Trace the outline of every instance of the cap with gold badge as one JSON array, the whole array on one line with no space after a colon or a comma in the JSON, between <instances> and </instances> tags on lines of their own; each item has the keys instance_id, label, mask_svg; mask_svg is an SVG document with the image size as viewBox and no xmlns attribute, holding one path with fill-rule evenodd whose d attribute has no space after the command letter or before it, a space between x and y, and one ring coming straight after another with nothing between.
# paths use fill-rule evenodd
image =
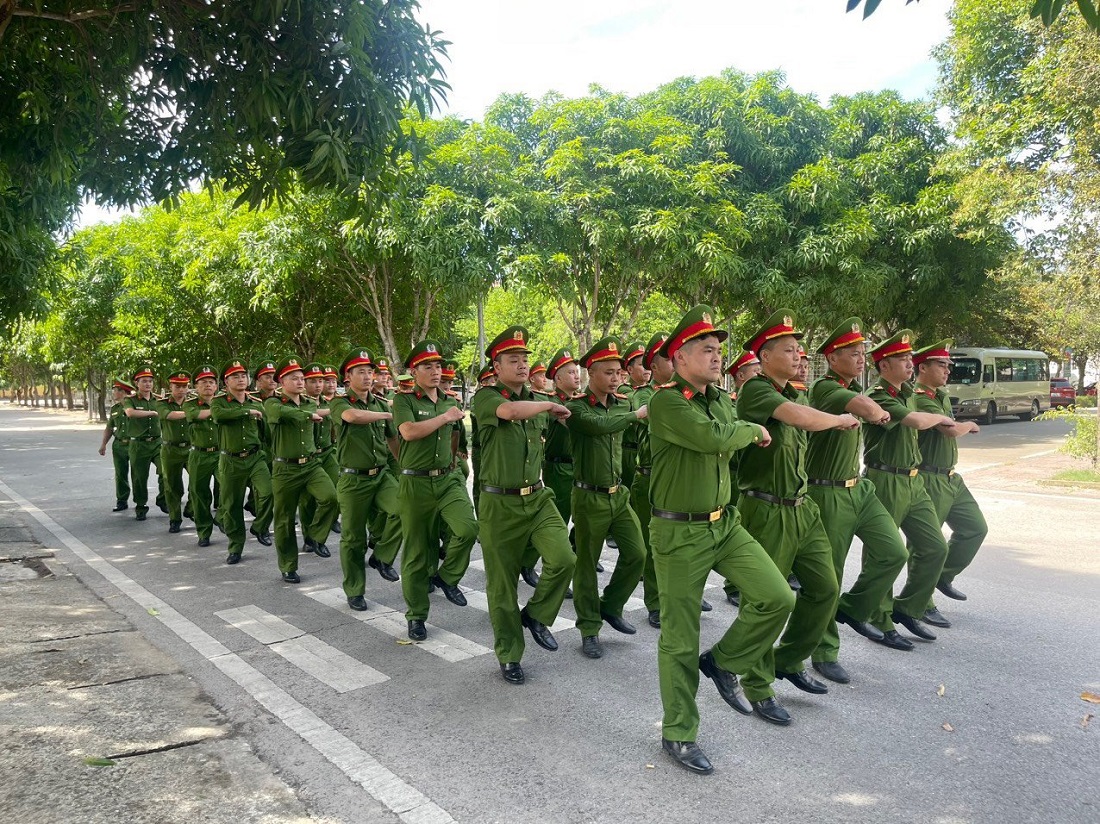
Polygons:
<instances>
[{"instance_id":1,"label":"cap with gold badge","mask_svg":"<svg viewBox=\"0 0 1100 824\"><path fill-rule=\"evenodd\" d=\"M589 369L597 362L616 361L624 365L624 347L620 339L615 336L607 336L594 343L590 348L580 359L580 363L585 369Z\"/></svg>"},{"instance_id":2,"label":"cap with gold badge","mask_svg":"<svg viewBox=\"0 0 1100 824\"><path fill-rule=\"evenodd\" d=\"M744 344L743 349L748 352L752 352L758 356L761 348L768 341L782 337L791 336L798 340L804 338L804 333L795 328L791 309L780 309L769 316L757 333Z\"/></svg>"},{"instance_id":3,"label":"cap with gold badge","mask_svg":"<svg viewBox=\"0 0 1100 824\"><path fill-rule=\"evenodd\" d=\"M952 339L944 339L918 350L913 353L913 361L914 367L928 360L942 360L951 363L950 347L954 344Z\"/></svg>"},{"instance_id":4,"label":"cap with gold badge","mask_svg":"<svg viewBox=\"0 0 1100 824\"><path fill-rule=\"evenodd\" d=\"M729 333L713 325L714 308L706 305L697 305L688 311L673 330L659 351L661 355L671 360L675 354L685 343L697 338L712 335L716 337L720 342L726 340Z\"/></svg>"},{"instance_id":5,"label":"cap with gold badge","mask_svg":"<svg viewBox=\"0 0 1100 824\"><path fill-rule=\"evenodd\" d=\"M832 330L818 349L818 355L828 355L839 349L858 344L862 344L866 340L862 333L863 323L859 317L849 317Z\"/></svg>"},{"instance_id":6,"label":"cap with gold badge","mask_svg":"<svg viewBox=\"0 0 1100 824\"><path fill-rule=\"evenodd\" d=\"M870 350L870 354L876 364L887 357L912 353L912 343L914 336L910 329L902 329Z\"/></svg>"},{"instance_id":7,"label":"cap with gold badge","mask_svg":"<svg viewBox=\"0 0 1100 824\"><path fill-rule=\"evenodd\" d=\"M190 373L184 370L177 370L172 372L168 379L169 383L172 384L187 386L191 381L191 377Z\"/></svg>"},{"instance_id":8,"label":"cap with gold badge","mask_svg":"<svg viewBox=\"0 0 1100 824\"><path fill-rule=\"evenodd\" d=\"M425 339L416 344L410 352L405 361L405 365L407 369L411 370L422 364L433 362L443 362L443 357L441 352L442 346L438 341L430 339Z\"/></svg>"},{"instance_id":9,"label":"cap with gold badge","mask_svg":"<svg viewBox=\"0 0 1100 824\"><path fill-rule=\"evenodd\" d=\"M549 360L547 368L547 377L552 380L560 369L567 365L576 361L570 349L566 348L562 348L553 353Z\"/></svg>"},{"instance_id":10,"label":"cap with gold badge","mask_svg":"<svg viewBox=\"0 0 1100 824\"><path fill-rule=\"evenodd\" d=\"M521 326L512 326L503 331L488 344L484 354L491 361L508 352L518 352L529 353L530 350L527 345L529 334L527 329Z\"/></svg>"},{"instance_id":11,"label":"cap with gold badge","mask_svg":"<svg viewBox=\"0 0 1100 824\"><path fill-rule=\"evenodd\" d=\"M643 366L647 369L651 369L654 357L658 354L661 348L667 340L669 336L669 332L660 331L653 335L646 346L643 356Z\"/></svg>"},{"instance_id":12,"label":"cap with gold badge","mask_svg":"<svg viewBox=\"0 0 1100 824\"><path fill-rule=\"evenodd\" d=\"M305 371L301 362L296 356L288 356L280 360L276 363L275 378L277 381L281 381L287 376L296 371Z\"/></svg>"}]
</instances>

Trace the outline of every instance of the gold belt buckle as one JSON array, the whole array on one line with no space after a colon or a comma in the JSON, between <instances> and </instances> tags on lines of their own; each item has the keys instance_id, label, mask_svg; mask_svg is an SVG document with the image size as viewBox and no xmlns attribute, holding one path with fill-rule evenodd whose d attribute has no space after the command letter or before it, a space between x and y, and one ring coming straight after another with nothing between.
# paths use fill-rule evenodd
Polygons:
<instances>
[{"instance_id":1,"label":"gold belt buckle","mask_svg":"<svg viewBox=\"0 0 1100 824\"><path fill-rule=\"evenodd\" d=\"M844 481L844 488L851 488L857 485L859 479L857 478L851 478Z\"/></svg>"},{"instance_id":2,"label":"gold belt buckle","mask_svg":"<svg viewBox=\"0 0 1100 824\"><path fill-rule=\"evenodd\" d=\"M709 513L708 522L714 522L720 519L722 515L722 511L720 508Z\"/></svg>"},{"instance_id":3,"label":"gold belt buckle","mask_svg":"<svg viewBox=\"0 0 1100 824\"><path fill-rule=\"evenodd\" d=\"M616 486L609 487L608 490L608 495L612 495L616 493L619 487L618 485L614 485Z\"/></svg>"},{"instance_id":4,"label":"gold belt buckle","mask_svg":"<svg viewBox=\"0 0 1100 824\"><path fill-rule=\"evenodd\" d=\"M956 473L954 469L950 469L952 470L948 470L947 475L949 477L953 477Z\"/></svg>"},{"instance_id":5,"label":"gold belt buckle","mask_svg":"<svg viewBox=\"0 0 1100 824\"><path fill-rule=\"evenodd\" d=\"M915 468L913 468L909 470L908 474L910 478L915 477L918 475L919 470Z\"/></svg>"},{"instance_id":6,"label":"gold belt buckle","mask_svg":"<svg viewBox=\"0 0 1100 824\"><path fill-rule=\"evenodd\" d=\"M519 493L520 496L529 496L533 490L532 486L520 488Z\"/></svg>"}]
</instances>

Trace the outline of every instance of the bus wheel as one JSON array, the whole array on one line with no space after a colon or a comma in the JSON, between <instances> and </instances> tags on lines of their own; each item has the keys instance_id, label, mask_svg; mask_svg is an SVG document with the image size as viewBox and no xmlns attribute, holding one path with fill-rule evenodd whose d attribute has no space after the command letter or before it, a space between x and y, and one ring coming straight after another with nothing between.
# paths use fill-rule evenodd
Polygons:
<instances>
[{"instance_id":1,"label":"bus wheel","mask_svg":"<svg viewBox=\"0 0 1100 824\"><path fill-rule=\"evenodd\" d=\"M1025 413L1019 415L1019 418L1024 421L1029 421L1037 417L1040 413L1038 400L1033 400L1029 412Z\"/></svg>"},{"instance_id":2,"label":"bus wheel","mask_svg":"<svg viewBox=\"0 0 1100 824\"><path fill-rule=\"evenodd\" d=\"M987 407L984 417L984 423L990 426L995 423L997 415L997 408L995 402L990 401Z\"/></svg>"}]
</instances>

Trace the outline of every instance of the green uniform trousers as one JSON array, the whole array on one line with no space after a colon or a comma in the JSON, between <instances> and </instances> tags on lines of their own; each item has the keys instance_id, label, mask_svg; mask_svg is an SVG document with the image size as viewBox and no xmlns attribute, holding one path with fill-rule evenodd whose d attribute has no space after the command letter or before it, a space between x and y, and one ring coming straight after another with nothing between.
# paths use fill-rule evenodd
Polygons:
<instances>
[{"instance_id":1,"label":"green uniform trousers","mask_svg":"<svg viewBox=\"0 0 1100 824\"><path fill-rule=\"evenodd\" d=\"M320 464L333 483L335 489L338 485L340 467L336 459L335 449L331 449L320 458ZM314 522L317 506L316 501L309 494L302 495L299 511L304 533L305 525ZM339 496L337 496L338 504L336 517L339 518Z\"/></svg>"},{"instance_id":2,"label":"green uniform trousers","mask_svg":"<svg viewBox=\"0 0 1100 824\"><path fill-rule=\"evenodd\" d=\"M554 493L555 503L564 523L568 526L570 521L573 484L573 465L570 463L548 462L543 466L543 482ZM524 551L521 564L522 568L534 568L539 558L538 550L530 543ZM570 538L571 546L575 540L571 532Z\"/></svg>"},{"instance_id":3,"label":"green uniform trousers","mask_svg":"<svg viewBox=\"0 0 1100 824\"><path fill-rule=\"evenodd\" d=\"M527 496L506 495L483 492L480 499L480 540L484 555L489 614L494 633L494 648L500 663L521 662L525 646L518 601L517 588L523 548L532 543L542 559L542 572L539 583L527 604L528 615L549 627L555 621L573 575L576 560L552 492L545 488Z\"/></svg>"},{"instance_id":4,"label":"green uniform trousers","mask_svg":"<svg viewBox=\"0 0 1100 824\"><path fill-rule=\"evenodd\" d=\"M163 486L170 522L180 522L184 516L183 505L183 500L186 488L183 478L183 473L186 468L190 451L189 447L180 447L167 444L162 444L160 452L160 465L164 481ZM188 511L192 508L188 504Z\"/></svg>"},{"instance_id":5,"label":"green uniform trousers","mask_svg":"<svg viewBox=\"0 0 1100 824\"><path fill-rule=\"evenodd\" d=\"M649 498L650 476L637 473L630 491L631 505L638 519L645 547L645 557L642 573L643 598L647 611L653 611L661 608L654 561L651 547L650 526L652 518L652 508Z\"/></svg>"},{"instance_id":6,"label":"green uniform trousers","mask_svg":"<svg viewBox=\"0 0 1100 824\"><path fill-rule=\"evenodd\" d=\"M842 583L846 561L853 538L858 535L863 545L861 568L856 581L839 598L837 609L860 621L867 621L876 617L884 598L892 592L894 582L905 565L908 556L895 523L876 496L874 484L862 477L856 486L850 488L810 485L808 494L818 506L823 524L831 546L834 568L838 583ZM816 662L837 662L840 640L836 620L831 617L818 647L813 651L812 660Z\"/></svg>"},{"instance_id":7,"label":"green uniform trousers","mask_svg":"<svg viewBox=\"0 0 1100 824\"><path fill-rule=\"evenodd\" d=\"M646 551L638 519L630 505L630 491L620 485L616 492L609 494L573 487L572 510L575 522L577 559L573 575L574 605L577 615L576 625L583 637L597 635L604 624L602 614L621 618L624 605L637 587L643 571ZM618 545L618 559L608 584L600 596L596 568L606 539L610 535Z\"/></svg>"},{"instance_id":8,"label":"green uniform trousers","mask_svg":"<svg viewBox=\"0 0 1100 824\"><path fill-rule=\"evenodd\" d=\"M189 455L187 464L189 499L198 537L208 539L212 533L214 521L211 511L213 500L212 487L219 465L219 453L215 451L207 452L192 450Z\"/></svg>"},{"instance_id":9,"label":"green uniform trousers","mask_svg":"<svg viewBox=\"0 0 1100 824\"><path fill-rule=\"evenodd\" d=\"M471 497L476 516L480 517L480 509L479 505L480 495L480 482L479 478L480 468L480 457L478 449L472 449L470 453L470 460L472 471L472 492Z\"/></svg>"},{"instance_id":10,"label":"green uniform trousers","mask_svg":"<svg viewBox=\"0 0 1100 824\"><path fill-rule=\"evenodd\" d=\"M478 535L478 526L461 472L456 470L435 478L403 475L399 479L400 518L404 543L401 567L402 592L407 606L406 620L426 620L430 610L429 583L431 575L436 574L449 585L457 585L469 567L471 549ZM440 521L446 526L445 560L439 565Z\"/></svg>"},{"instance_id":11,"label":"green uniform trousers","mask_svg":"<svg viewBox=\"0 0 1100 824\"><path fill-rule=\"evenodd\" d=\"M636 479L637 451L636 447L629 447L624 443L622 447L621 478L621 482L628 490L632 488L633 484Z\"/></svg>"},{"instance_id":12,"label":"green uniform trousers","mask_svg":"<svg viewBox=\"0 0 1100 824\"><path fill-rule=\"evenodd\" d=\"M401 543L398 495L398 482L387 468L373 478L363 474L340 473L336 486L339 509L342 516L340 539L340 561L343 574L343 589L347 597L362 596L365 592L366 560L368 523L379 515L383 531L378 534L376 554L390 565L398 551Z\"/></svg>"},{"instance_id":13,"label":"green uniform trousers","mask_svg":"<svg viewBox=\"0 0 1100 824\"><path fill-rule=\"evenodd\" d=\"M794 571L803 585L779 644L775 649L769 648L741 679L745 694L750 701L759 701L773 696L775 672L795 673L805 669L804 662L818 646L829 622L835 617L839 588L832 558L832 550L816 504L807 498L800 507L791 507L770 503L747 495L740 498L738 508L746 528L758 541L772 559L784 580Z\"/></svg>"},{"instance_id":14,"label":"green uniform trousers","mask_svg":"<svg viewBox=\"0 0 1100 824\"><path fill-rule=\"evenodd\" d=\"M908 573L906 582L900 594L895 598L888 593L873 624L884 632L895 628L891 615L894 609L914 618L922 617L942 572L948 553L948 545L942 533L941 523L925 488L924 478L920 475L911 477L869 468L865 475L875 483L876 494L895 523L904 533L909 543Z\"/></svg>"},{"instance_id":15,"label":"green uniform trousers","mask_svg":"<svg viewBox=\"0 0 1100 824\"><path fill-rule=\"evenodd\" d=\"M114 469L116 496L116 502L126 503L129 499L131 490L129 475L129 440L121 441L115 438L112 439L111 452Z\"/></svg>"},{"instance_id":16,"label":"green uniform trousers","mask_svg":"<svg viewBox=\"0 0 1100 824\"><path fill-rule=\"evenodd\" d=\"M274 505L273 533L280 572L288 572L297 570L299 550L295 528L295 518L301 498L304 494L310 494L317 502L314 519L308 523L303 523L303 534L322 544L326 541L337 511L337 499L335 487L319 461L315 460L303 465L275 462L271 482Z\"/></svg>"},{"instance_id":17,"label":"green uniform trousers","mask_svg":"<svg viewBox=\"0 0 1100 824\"><path fill-rule=\"evenodd\" d=\"M922 472L921 476L933 505L938 520L951 528L951 536L948 542L948 554L938 581L950 584L972 562L988 533L988 527L980 508L960 476L956 474L949 476ZM930 596L927 607L932 609L935 605Z\"/></svg>"},{"instance_id":18,"label":"green uniform trousers","mask_svg":"<svg viewBox=\"0 0 1100 824\"><path fill-rule=\"evenodd\" d=\"M652 552L660 596L661 630L658 641L658 670L663 711L662 737L676 741L696 741L699 719L696 697L699 681L700 607L707 578L711 570L736 583L743 595L738 616L712 650L718 666L740 675L758 661L777 639L795 604L795 595L765 551L741 525L735 509L727 508L724 517L715 522L678 522L654 517L650 524Z\"/></svg>"},{"instance_id":19,"label":"green uniform trousers","mask_svg":"<svg viewBox=\"0 0 1100 824\"><path fill-rule=\"evenodd\" d=\"M736 507L738 502L739 496L738 480L736 471L731 468L731 494L730 507ZM723 583L723 589L727 599L731 596L738 594L737 586L727 578Z\"/></svg>"},{"instance_id":20,"label":"green uniform trousers","mask_svg":"<svg viewBox=\"0 0 1100 824\"><path fill-rule=\"evenodd\" d=\"M272 480L261 454L256 453L243 459L222 454L219 461L217 480L219 491L218 519L228 539L228 554L242 554L245 538L244 503L246 492L250 487L254 490L254 503L256 514L252 527L253 531L263 533L270 524L272 513Z\"/></svg>"},{"instance_id":21,"label":"green uniform trousers","mask_svg":"<svg viewBox=\"0 0 1100 824\"><path fill-rule=\"evenodd\" d=\"M163 500L164 491L163 486L163 477L159 463L160 453L160 440L146 441L131 439L128 449L131 477L132 492L136 510L148 510L148 480L151 467L155 469L157 474L158 488L157 500L158 504Z\"/></svg>"}]
</instances>

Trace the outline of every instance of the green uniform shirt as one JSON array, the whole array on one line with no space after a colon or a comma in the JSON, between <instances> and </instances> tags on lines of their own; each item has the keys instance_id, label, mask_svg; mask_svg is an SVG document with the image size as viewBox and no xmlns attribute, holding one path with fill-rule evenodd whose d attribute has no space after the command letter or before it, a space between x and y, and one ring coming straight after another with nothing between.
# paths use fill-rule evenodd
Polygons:
<instances>
[{"instance_id":1,"label":"green uniform shirt","mask_svg":"<svg viewBox=\"0 0 1100 824\"><path fill-rule=\"evenodd\" d=\"M161 430L159 417L127 418L127 437L134 438L159 439ZM157 411L158 401L151 397L147 401L136 395L125 399L122 403L124 409L130 409L150 411Z\"/></svg>"},{"instance_id":2,"label":"green uniform shirt","mask_svg":"<svg viewBox=\"0 0 1100 824\"><path fill-rule=\"evenodd\" d=\"M623 444L624 448L633 449L637 449L639 440L641 436L642 422L638 420L634 420L624 433L623 438ZM628 383L621 385L617 391L618 395L622 396L630 405L632 410L636 410L638 407L634 405L634 397L639 391L650 390L649 384L636 387Z\"/></svg>"},{"instance_id":3,"label":"green uniform shirt","mask_svg":"<svg viewBox=\"0 0 1100 824\"><path fill-rule=\"evenodd\" d=\"M299 402L295 403L285 396L280 394L267 399L263 405L266 420L271 431L272 447L272 457L293 460L313 455L317 450L312 417L318 406L305 395L300 396Z\"/></svg>"},{"instance_id":4,"label":"green uniform shirt","mask_svg":"<svg viewBox=\"0 0 1100 824\"><path fill-rule=\"evenodd\" d=\"M648 419L640 419L635 422L635 428L637 439L637 466L647 468L652 465L649 435ZM631 408L634 412L650 402L656 387L651 384L639 388L634 391L630 399Z\"/></svg>"},{"instance_id":5,"label":"green uniform shirt","mask_svg":"<svg viewBox=\"0 0 1100 824\"><path fill-rule=\"evenodd\" d=\"M546 430L545 437L544 456L547 463L552 463L551 459L570 459L566 463L571 462L573 454L572 449L572 437L567 422L563 423L547 416L550 420ZM553 402L565 405L573 399L559 392L549 398Z\"/></svg>"},{"instance_id":6,"label":"green uniform shirt","mask_svg":"<svg viewBox=\"0 0 1100 824\"><path fill-rule=\"evenodd\" d=\"M193 446L200 448L207 448L218 446L218 439L217 426L212 416L205 419L199 419L199 414L204 410L210 409L211 406L196 398L186 401L183 405L183 409L187 417L190 439Z\"/></svg>"},{"instance_id":7,"label":"green uniform shirt","mask_svg":"<svg viewBox=\"0 0 1100 824\"><path fill-rule=\"evenodd\" d=\"M897 468L915 468L920 462L920 453L917 430L899 423L914 410L913 389L908 383L897 389L882 378L867 394L890 415L890 421L882 426L867 423L863 424L865 446L864 451L865 464L878 463Z\"/></svg>"},{"instance_id":8,"label":"green uniform shirt","mask_svg":"<svg viewBox=\"0 0 1100 824\"><path fill-rule=\"evenodd\" d=\"M937 427L918 432L918 441L921 460L922 464L946 470L954 469L958 459L958 447L956 439L944 436ZM914 393L915 407L917 411L953 417L949 395L943 388L932 390L917 383Z\"/></svg>"},{"instance_id":9,"label":"green uniform shirt","mask_svg":"<svg viewBox=\"0 0 1100 824\"><path fill-rule=\"evenodd\" d=\"M162 440L169 444L190 443L189 426L186 418L170 420L166 416L172 412L184 412L184 406L169 399L158 402L157 409L160 419Z\"/></svg>"},{"instance_id":10,"label":"green uniform shirt","mask_svg":"<svg viewBox=\"0 0 1100 824\"><path fill-rule=\"evenodd\" d=\"M221 451L229 453L240 453L261 446L260 433L261 419L251 414L251 410L263 411L262 404L246 393L243 404L228 394L213 398L211 402L211 416L215 422Z\"/></svg>"},{"instance_id":11,"label":"green uniform shirt","mask_svg":"<svg viewBox=\"0 0 1100 824\"><path fill-rule=\"evenodd\" d=\"M773 439L766 449L748 450L741 455L737 470L739 487L742 491L755 490L784 498L796 498L804 495L808 485L805 464L807 438L804 430L784 423L772 417L775 410L785 402L807 405L805 395L789 384L780 389L770 378L761 374L750 379L741 387L737 402L737 414L740 419L765 426Z\"/></svg>"},{"instance_id":12,"label":"green uniform shirt","mask_svg":"<svg viewBox=\"0 0 1100 824\"><path fill-rule=\"evenodd\" d=\"M129 437L128 423L129 419L125 416L123 403L119 402L112 405L108 415L107 428L113 435L116 440L120 439L124 440Z\"/></svg>"},{"instance_id":13,"label":"green uniform shirt","mask_svg":"<svg viewBox=\"0 0 1100 824\"><path fill-rule=\"evenodd\" d=\"M330 416L314 423L314 439L318 450L324 452L330 449L335 443L335 439L332 420ZM315 401L317 409L323 409L330 408L331 402L322 396Z\"/></svg>"},{"instance_id":14,"label":"green uniform shirt","mask_svg":"<svg viewBox=\"0 0 1100 824\"><path fill-rule=\"evenodd\" d=\"M349 390L345 396L336 396L329 403L337 431L337 460L340 466L357 469L372 469L387 464L391 454L386 439L396 436L392 420L382 420L366 424L351 424L342 420L342 413L349 409L379 412L391 412L389 406L375 396L360 397Z\"/></svg>"},{"instance_id":15,"label":"green uniform shirt","mask_svg":"<svg viewBox=\"0 0 1100 824\"><path fill-rule=\"evenodd\" d=\"M623 432L636 420L628 400L616 394L607 395L606 405L600 403L590 391L581 397L571 400L566 404L572 414L566 422L572 436L574 480L602 487L610 487L619 484L621 480Z\"/></svg>"},{"instance_id":16,"label":"green uniform shirt","mask_svg":"<svg viewBox=\"0 0 1100 824\"><path fill-rule=\"evenodd\" d=\"M401 437L399 451L399 465L401 469L426 470L446 469L452 465L454 458L452 451L452 435L455 430L453 425L444 425L426 437L408 442ZM404 422L421 423L443 414L447 409L459 406L453 399L440 391L437 395L438 400L433 402L428 394L418 388L412 392L398 395L394 400L393 411L393 422L400 438L400 427Z\"/></svg>"},{"instance_id":17,"label":"green uniform shirt","mask_svg":"<svg viewBox=\"0 0 1100 824\"><path fill-rule=\"evenodd\" d=\"M671 382L658 387L649 401L649 441L652 458L652 474L650 480L650 501L655 508L679 512L711 512L728 505L731 497L729 463L732 452L761 440L761 429L757 426L737 420L732 402L724 392L710 384L702 394L676 373Z\"/></svg>"},{"instance_id":18,"label":"green uniform shirt","mask_svg":"<svg viewBox=\"0 0 1100 824\"><path fill-rule=\"evenodd\" d=\"M860 449L861 429L845 430L828 430L809 433L806 457L806 471L809 478L841 481L858 477L860 470ZM837 415L844 414L850 401L862 393L863 389L857 381L845 381L830 369L824 376L813 383L809 393L809 402L812 407L827 413Z\"/></svg>"},{"instance_id":19,"label":"green uniform shirt","mask_svg":"<svg viewBox=\"0 0 1100 824\"><path fill-rule=\"evenodd\" d=\"M519 393L514 393L504 385L481 387L473 397L473 412L477 425L477 436L479 447L479 483L505 488L521 488L533 485L540 480L543 457L543 433L547 425L545 412L526 420L506 421L497 417L496 410L502 404L513 401L533 401L533 396L525 386Z\"/></svg>"}]
</instances>

